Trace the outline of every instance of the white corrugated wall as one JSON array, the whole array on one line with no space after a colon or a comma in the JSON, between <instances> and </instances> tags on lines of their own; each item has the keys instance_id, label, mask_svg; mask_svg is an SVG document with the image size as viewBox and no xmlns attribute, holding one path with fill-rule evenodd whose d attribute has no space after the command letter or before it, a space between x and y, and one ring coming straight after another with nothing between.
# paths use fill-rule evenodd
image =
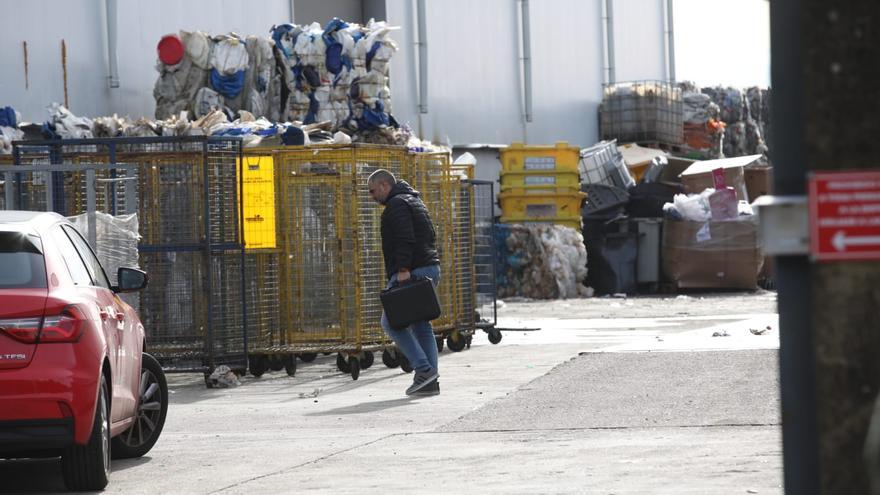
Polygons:
<instances>
[{"instance_id":1,"label":"white corrugated wall","mask_svg":"<svg viewBox=\"0 0 880 495\"><path fill-rule=\"evenodd\" d=\"M24 120L42 122L48 117L45 108L52 101L64 103L61 39L65 39L67 47L68 95L71 110L76 114L93 117L115 113L136 117L153 115L155 107L152 92L157 75L154 66L156 62L156 45L162 35L183 30L202 30L214 35L234 31L245 35L254 34L268 36L269 28L274 24L290 22L290 4L289 0L262 0L258 2L245 2L237 0L160 0L142 1L118 0L118 65L120 88L110 89L107 82L108 73L105 4L103 0L31 0L3 2L4 25L0 37L3 48L0 52L0 106L11 106L23 114ZM23 41L28 41L29 88L25 88Z\"/></svg>"},{"instance_id":2,"label":"white corrugated wall","mask_svg":"<svg viewBox=\"0 0 880 495\"><path fill-rule=\"evenodd\" d=\"M427 113L419 114L416 0L387 0L389 22L404 28L396 37L401 48L392 64L391 82L395 117L402 123L408 123L426 138L450 144L488 143L503 144L518 140L536 144L565 140L581 146L592 144L598 137L597 109L602 97L604 54L602 7L605 0L530 0L533 120L527 123L525 118L520 33L520 0L448 0L427 2L428 84ZM664 79L666 75L663 5L666 0L615 0L614 15L617 80Z\"/></svg>"},{"instance_id":3,"label":"white corrugated wall","mask_svg":"<svg viewBox=\"0 0 880 495\"><path fill-rule=\"evenodd\" d=\"M586 147L598 138L596 110L601 99L604 63L602 0L530 0L533 120L526 124L524 113L519 0L427 0L428 85L427 114L418 114L418 75L416 36L416 0L386 0L388 21L403 28L393 35L401 47L392 62L391 82L395 117L434 141L453 144L527 142L536 144L564 140ZM60 40L67 42L68 93L72 112L88 116L108 115L152 116L154 109L152 91L155 80L156 43L162 35L181 30L202 30L215 34L233 31L243 34L267 35L271 25L289 21L290 0L264 0L258 3L233 0L156 0L149 2L119 1L118 53L120 88L109 89L104 0L32 1L15 3L0 34L0 68L0 106L11 105L29 121L45 121L47 103L64 100ZM614 0L616 80L665 78L663 0ZM25 88L22 41L28 42L29 88Z\"/></svg>"}]
</instances>

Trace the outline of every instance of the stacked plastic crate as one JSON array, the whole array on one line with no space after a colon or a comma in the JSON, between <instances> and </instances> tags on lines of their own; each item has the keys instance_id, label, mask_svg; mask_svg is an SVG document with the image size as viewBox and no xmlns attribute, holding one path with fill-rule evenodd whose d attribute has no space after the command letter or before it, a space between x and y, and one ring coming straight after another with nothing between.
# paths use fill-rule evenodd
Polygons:
<instances>
[{"instance_id":1,"label":"stacked plastic crate","mask_svg":"<svg viewBox=\"0 0 880 495\"><path fill-rule=\"evenodd\" d=\"M498 198L502 211L501 223L554 223L581 230L581 206L587 195L580 191L580 183L578 171L579 149L564 142L558 142L552 146L528 146L521 143L514 143L501 151L502 170L500 175L501 191Z\"/></svg>"}]
</instances>

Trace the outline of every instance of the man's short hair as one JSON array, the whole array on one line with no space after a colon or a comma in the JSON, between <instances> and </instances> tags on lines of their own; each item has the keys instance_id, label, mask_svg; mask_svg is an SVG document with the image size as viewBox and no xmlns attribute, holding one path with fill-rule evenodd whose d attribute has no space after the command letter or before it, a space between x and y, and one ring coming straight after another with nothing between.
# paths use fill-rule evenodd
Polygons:
<instances>
[{"instance_id":1,"label":"man's short hair","mask_svg":"<svg viewBox=\"0 0 880 495\"><path fill-rule=\"evenodd\" d=\"M383 182L391 186L395 185L397 181L395 177L392 173L387 170L383 169L378 169L371 174L368 179L368 183L374 183Z\"/></svg>"}]
</instances>

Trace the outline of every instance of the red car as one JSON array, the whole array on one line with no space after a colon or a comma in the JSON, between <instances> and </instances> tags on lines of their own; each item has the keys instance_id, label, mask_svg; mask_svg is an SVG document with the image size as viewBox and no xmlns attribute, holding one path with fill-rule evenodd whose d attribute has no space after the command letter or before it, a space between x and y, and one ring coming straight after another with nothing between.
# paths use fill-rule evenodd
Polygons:
<instances>
[{"instance_id":1,"label":"red car","mask_svg":"<svg viewBox=\"0 0 880 495\"><path fill-rule=\"evenodd\" d=\"M146 273L134 268L118 268L118 285L111 285L94 252L72 224L59 214L42 212L0 211L0 459L60 456L65 483L70 490L100 490L107 485L111 458L138 457L149 451L158 439L164 424L168 401L167 384L159 362L144 352L145 330L135 310L118 297L119 293L141 290L147 283Z\"/></svg>"}]
</instances>

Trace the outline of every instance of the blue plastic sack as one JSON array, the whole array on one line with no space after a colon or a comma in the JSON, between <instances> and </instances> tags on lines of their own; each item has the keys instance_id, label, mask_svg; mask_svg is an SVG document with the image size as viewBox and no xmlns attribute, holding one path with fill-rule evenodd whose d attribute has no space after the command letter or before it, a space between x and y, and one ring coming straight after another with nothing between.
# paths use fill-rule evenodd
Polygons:
<instances>
[{"instance_id":1,"label":"blue plastic sack","mask_svg":"<svg viewBox=\"0 0 880 495\"><path fill-rule=\"evenodd\" d=\"M211 87L223 96L232 99L237 97L243 89L246 71L242 70L230 75L226 76L221 75L216 69L211 69L210 78Z\"/></svg>"},{"instance_id":2,"label":"blue plastic sack","mask_svg":"<svg viewBox=\"0 0 880 495\"><path fill-rule=\"evenodd\" d=\"M7 106L7 107L0 108L0 126L11 127L17 127L17 120L15 112L11 107Z\"/></svg>"},{"instance_id":3,"label":"blue plastic sack","mask_svg":"<svg viewBox=\"0 0 880 495\"><path fill-rule=\"evenodd\" d=\"M340 73L344 65L342 53L342 44L332 35L337 31L348 27L347 23L338 18L333 18L326 26L322 36L324 42L326 47L325 54L326 54L325 61L327 69L330 73L337 75Z\"/></svg>"}]
</instances>

